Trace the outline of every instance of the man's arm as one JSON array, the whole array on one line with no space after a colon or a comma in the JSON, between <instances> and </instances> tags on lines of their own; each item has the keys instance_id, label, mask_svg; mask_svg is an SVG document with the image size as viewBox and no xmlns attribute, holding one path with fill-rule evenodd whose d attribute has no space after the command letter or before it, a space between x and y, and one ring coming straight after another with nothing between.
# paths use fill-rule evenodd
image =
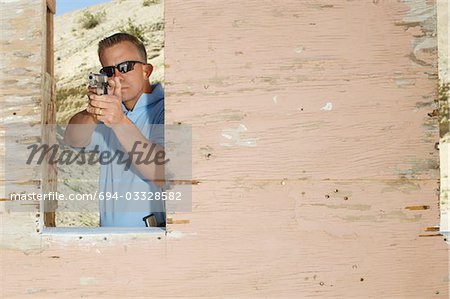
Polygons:
<instances>
[{"instance_id":1,"label":"man's arm","mask_svg":"<svg viewBox=\"0 0 450 299\"><path fill-rule=\"evenodd\" d=\"M77 147L84 147L90 144L92 134L96 126L99 122L94 114L90 113L86 110L84 110L74 115L70 120L65 132L64 143L70 146Z\"/></svg>"},{"instance_id":2,"label":"man's arm","mask_svg":"<svg viewBox=\"0 0 450 299\"><path fill-rule=\"evenodd\" d=\"M142 155L128 155L132 163L137 170L146 178L152 181L156 185L160 187L164 186L164 163L155 163L164 160L164 149L159 145L148 140L123 112L122 107L121 85L119 79L109 80L109 85L108 94L100 96L93 94L89 95L90 103L87 112L95 113L99 109L104 112L100 115L96 114L96 118L112 129L125 151L129 153L133 151L136 153L142 153ZM153 161L152 163L136 163L140 160Z\"/></svg>"},{"instance_id":3,"label":"man's arm","mask_svg":"<svg viewBox=\"0 0 450 299\"><path fill-rule=\"evenodd\" d=\"M160 187L164 186L165 174L164 172L165 168L165 155L164 148L158 144L154 143L147 139L135 125L125 116L121 123L112 126L112 129L125 151L128 153L134 167L146 178L151 181L156 185ZM143 163L143 161L153 161L150 163Z\"/></svg>"}]
</instances>

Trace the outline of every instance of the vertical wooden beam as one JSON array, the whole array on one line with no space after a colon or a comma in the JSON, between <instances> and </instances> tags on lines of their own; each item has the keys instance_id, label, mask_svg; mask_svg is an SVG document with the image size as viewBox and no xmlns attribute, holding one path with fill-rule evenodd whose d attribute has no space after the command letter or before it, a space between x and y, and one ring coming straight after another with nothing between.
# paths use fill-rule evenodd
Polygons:
<instances>
[{"instance_id":1,"label":"vertical wooden beam","mask_svg":"<svg viewBox=\"0 0 450 299\"><path fill-rule=\"evenodd\" d=\"M48 6L48 2L47 0L46 17L46 54L47 52L46 59L46 70L52 77L54 74L54 28L53 30L54 24L53 26L54 18L54 13L52 9Z\"/></svg>"},{"instance_id":2,"label":"vertical wooden beam","mask_svg":"<svg viewBox=\"0 0 450 299\"><path fill-rule=\"evenodd\" d=\"M449 53L450 49L449 43L450 37L450 3L446 0L437 0L437 22L439 61L439 125L441 138L439 143L440 157L440 228L441 232L447 235L447 240L449 239L450 225L450 207L448 202L450 187L450 181L449 177L450 171L450 144L449 99L450 73Z\"/></svg>"},{"instance_id":3,"label":"vertical wooden beam","mask_svg":"<svg viewBox=\"0 0 450 299\"><path fill-rule=\"evenodd\" d=\"M54 0L46 0L45 17L46 23L45 34L46 32L45 39L46 52L45 57L44 88L42 122L43 128L42 135L42 143L51 145L55 143L55 130L52 125L56 123L56 104L54 73L54 24L55 2ZM45 194L52 191L56 191L56 182L57 170L54 165L47 163L43 171L42 189ZM55 211L57 207L57 201L44 201L44 225L48 227L52 227L56 226Z\"/></svg>"},{"instance_id":4,"label":"vertical wooden beam","mask_svg":"<svg viewBox=\"0 0 450 299\"><path fill-rule=\"evenodd\" d=\"M50 8L51 13L54 15L56 12L56 0L46 0L46 4L48 8L49 10Z\"/></svg>"}]
</instances>

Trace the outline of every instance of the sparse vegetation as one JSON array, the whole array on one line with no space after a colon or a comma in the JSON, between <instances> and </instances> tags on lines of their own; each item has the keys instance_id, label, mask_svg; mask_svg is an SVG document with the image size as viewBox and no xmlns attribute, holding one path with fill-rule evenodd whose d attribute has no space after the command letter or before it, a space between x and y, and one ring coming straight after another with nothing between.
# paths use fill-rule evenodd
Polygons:
<instances>
[{"instance_id":1,"label":"sparse vegetation","mask_svg":"<svg viewBox=\"0 0 450 299\"><path fill-rule=\"evenodd\" d=\"M144 0L143 3L143 5L144 7L149 6L151 5L160 3L160 0Z\"/></svg>"},{"instance_id":2,"label":"sparse vegetation","mask_svg":"<svg viewBox=\"0 0 450 299\"><path fill-rule=\"evenodd\" d=\"M438 94L438 102L442 104L447 103L448 106L448 98L450 87L450 83L441 83L440 85L439 83Z\"/></svg>"},{"instance_id":3,"label":"sparse vegetation","mask_svg":"<svg viewBox=\"0 0 450 299\"><path fill-rule=\"evenodd\" d=\"M66 124L70 118L74 114L82 110L86 107L87 99L86 97L87 93L87 89L85 85L80 84L79 86L75 87L61 87L57 88L56 93L56 101L57 119L57 123L62 124Z\"/></svg>"},{"instance_id":4,"label":"sparse vegetation","mask_svg":"<svg viewBox=\"0 0 450 299\"><path fill-rule=\"evenodd\" d=\"M80 18L79 22L84 29L91 29L95 27L103 21L106 15L107 14L103 11L96 14L93 14L88 11L85 11L82 17Z\"/></svg>"},{"instance_id":5,"label":"sparse vegetation","mask_svg":"<svg viewBox=\"0 0 450 299\"><path fill-rule=\"evenodd\" d=\"M87 90L85 86L78 86L80 87L61 88L57 89L56 96L56 103L57 107L61 106L61 105L64 101L70 97L76 98L80 98L86 95L87 94Z\"/></svg>"},{"instance_id":6,"label":"sparse vegetation","mask_svg":"<svg viewBox=\"0 0 450 299\"><path fill-rule=\"evenodd\" d=\"M134 25L132 22L131 18L128 18L128 22L127 25L121 27L119 30L121 32L130 34L136 37L142 41L142 42L146 42L145 33L146 29L147 30L145 26L141 25Z\"/></svg>"},{"instance_id":7,"label":"sparse vegetation","mask_svg":"<svg viewBox=\"0 0 450 299\"><path fill-rule=\"evenodd\" d=\"M152 24L149 26L149 30L152 31L157 31L164 30L164 23L163 21L159 21L159 22Z\"/></svg>"}]
</instances>

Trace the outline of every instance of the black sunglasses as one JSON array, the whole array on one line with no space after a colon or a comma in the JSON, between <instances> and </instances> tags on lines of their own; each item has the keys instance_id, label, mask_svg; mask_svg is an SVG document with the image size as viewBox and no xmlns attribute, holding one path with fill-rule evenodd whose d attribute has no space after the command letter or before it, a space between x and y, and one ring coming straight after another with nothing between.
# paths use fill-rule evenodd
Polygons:
<instances>
[{"instance_id":1,"label":"black sunglasses","mask_svg":"<svg viewBox=\"0 0 450 299\"><path fill-rule=\"evenodd\" d=\"M124 61L114 66L110 66L104 67L101 69L100 68L100 73L102 73L108 76L108 77L112 77L114 75L116 67L120 73L126 73L133 70L136 63L145 64L147 64L139 61Z\"/></svg>"}]
</instances>

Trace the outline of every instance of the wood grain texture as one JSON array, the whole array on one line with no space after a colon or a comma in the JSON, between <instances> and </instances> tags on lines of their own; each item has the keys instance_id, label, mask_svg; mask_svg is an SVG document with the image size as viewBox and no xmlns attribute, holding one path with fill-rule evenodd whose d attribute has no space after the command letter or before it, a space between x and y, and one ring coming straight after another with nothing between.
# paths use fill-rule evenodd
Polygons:
<instances>
[{"instance_id":1,"label":"wood grain texture","mask_svg":"<svg viewBox=\"0 0 450 299\"><path fill-rule=\"evenodd\" d=\"M177 5L174 9L198 11L198 14L176 15L167 20L167 64L169 68L166 75L168 97L173 99L168 105L168 119L194 125L193 148L210 149L211 159L206 163L202 152L194 157L194 178L221 180L246 175L257 178L372 178L376 179L406 175L422 178L438 178L438 156L431 146L436 142L436 120L429 117L435 95L436 77L436 53L429 58L430 66L418 64L411 57L415 52L411 45L419 29L412 30L404 19L409 7L397 3L361 1L357 2L303 2L303 4L294 1L280 3L264 2L265 5L223 3L204 6L198 2ZM231 141L222 136L231 130L240 131ZM331 110L322 110L331 102Z\"/></svg>"},{"instance_id":2,"label":"wood grain texture","mask_svg":"<svg viewBox=\"0 0 450 299\"><path fill-rule=\"evenodd\" d=\"M41 186L42 172L39 165L30 166L24 163L28 155L25 145L40 142L42 129L41 123L47 121L44 116L52 114L45 109L51 98L46 96L46 82L44 74L46 63L46 41L45 1L13 1L2 5L2 31L1 44L2 50L1 71L2 133L4 143L1 147L4 170L1 174L1 185L6 188L0 196L5 199L11 192L29 192L38 191Z\"/></svg>"},{"instance_id":3,"label":"wood grain texture","mask_svg":"<svg viewBox=\"0 0 450 299\"><path fill-rule=\"evenodd\" d=\"M120 298L139 297L259 297L282 298L314 297L319 298L448 298L448 246L434 229L439 223L439 156L433 145L438 141L437 117L429 117L436 96L437 72L436 40L432 33L435 20L435 1L318 1L165 1L166 59L166 122L192 125L193 180L193 212L173 214L165 237L125 239L113 236L72 236L64 239L41 235L40 245L27 250L10 247L2 251L3 296ZM426 209L407 209L418 206L430 207Z\"/></svg>"},{"instance_id":4,"label":"wood grain texture","mask_svg":"<svg viewBox=\"0 0 450 299\"><path fill-rule=\"evenodd\" d=\"M143 297L151 295L155 297L221 297L225 296L244 297L255 296L282 297L366 297L391 298L446 296L447 265L444 261L447 255L447 247L440 237L420 237L421 234L435 234L425 230L435 224L439 213L435 196L435 184L427 182L418 183L403 193L389 183L376 186L370 181L355 184L351 181L287 182L283 185L263 181L238 183L222 182L194 186L195 200L194 213L177 217L190 217L190 224L173 224L167 236L160 238L138 238L125 241L112 236L94 238L89 236L67 238L62 241L43 236L41 246L46 249L40 255L8 251L4 255L5 282L7 294L24 293L29 289L36 290L36 296L52 296L60 293L68 296ZM20 277L21 272L14 269L23 269L29 273L40 273L46 278L32 282ZM430 204L430 209L423 211L410 211L405 206Z\"/></svg>"}]
</instances>

